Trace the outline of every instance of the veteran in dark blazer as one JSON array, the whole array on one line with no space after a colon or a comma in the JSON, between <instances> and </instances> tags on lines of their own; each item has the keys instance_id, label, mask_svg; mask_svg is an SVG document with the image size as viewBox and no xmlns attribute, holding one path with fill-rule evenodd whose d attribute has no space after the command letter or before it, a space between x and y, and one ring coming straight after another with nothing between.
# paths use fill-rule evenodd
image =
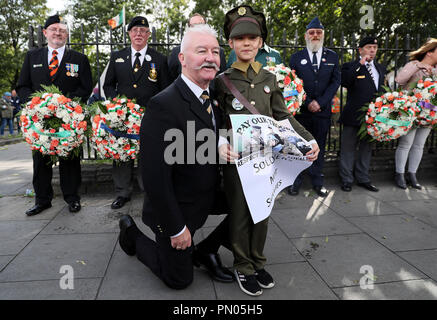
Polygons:
<instances>
[{"instance_id":1,"label":"veteran in dark blazer","mask_svg":"<svg viewBox=\"0 0 437 320\"><path fill-rule=\"evenodd\" d=\"M111 54L110 61L103 86L105 94L107 98L112 98L118 95L123 95L130 99L136 99L136 103L146 108L150 98L164 89L169 83L167 61L166 57L148 46L147 42L150 36L149 24L146 17L138 16L133 18L128 27L128 31L131 42L131 46ZM130 199L133 188L134 159L126 162L113 163L113 177L116 197L111 206L114 209L118 209L124 206ZM140 175L138 175L138 182L142 189L142 181Z\"/></svg>"},{"instance_id":2,"label":"veteran in dark blazer","mask_svg":"<svg viewBox=\"0 0 437 320\"><path fill-rule=\"evenodd\" d=\"M375 61L378 48L377 38L371 37L365 37L360 41L358 50L359 54L359 58L354 61L346 63L342 66L341 77L341 82L343 87L347 88L347 101L340 116L339 122L343 124L343 128L341 141L339 173L342 181L341 186L342 190L346 192L351 191L355 176L358 185L374 192L379 191L371 182L369 171L371 159L371 144L365 140L360 140L357 134L361 125L365 113L362 109L366 104L373 100L380 94L382 94L386 68ZM358 144L358 153L356 151Z\"/></svg>"},{"instance_id":3,"label":"veteran in dark blazer","mask_svg":"<svg viewBox=\"0 0 437 320\"><path fill-rule=\"evenodd\" d=\"M43 31L48 43L47 47L29 51L26 55L21 71L16 90L21 101L26 102L30 99L30 95L36 91L43 90L42 85L56 85L65 96L72 98L80 98L85 105L92 89L92 81L90 65L87 56L70 49L65 46L68 36L68 28L61 16L55 15L47 19ZM33 157L33 185L35 192L35 206L25 212L29 216L37 214L50 207L53 196L53 190L51 185L52 173L52 163L49 156L44 156L39 152L34 152ZM80 157L70 156L69 160L60 158L59 162L60 184L64 199L68 203L70 212L76 212L81 209L80 200L78 193L81 182L81 176Z\"/></svg>"},{"instance_id":4,"label":"veteran in dark blazer","mask_svg":"<svg viewBox=\"0 0 437 320\"><path fill-rule=\"evenodd\" d=\"M301 109L301 114L294 116L315 138L320 148L320 152L317 160L304 172L308 172L311 177L313 188L319 196L326 196L329 192L323 187L324 181L323 176L324 154L327 136L331 121L331 102L340 84L340 72L338 55L333 51L323 47L324 32L324 28L317 17L308 24L305 36L307 47L291 56L289 66L296 71L297 76L303 80L304 89L307 95L307 97ZM303 181L303 172L296 179L293 185L289 189L290 195L297 195L300 187Z\"/></svg>"},{"instance_id":5,"label":"veteran in dark blazer","mask_svg":"<svg viewBox=\"0 0 437 320\"><path fill-rule=\"evenodd\" d=\"M219 48L215 32L208 25L197 25L187 30L182 41L180 59L182 66L182 74L167 88L152 98L149 102L141 126L140 167L147 196L144 201L143 212L143 222L150 227L155 234L155 240L150 239L139 230L130 216L126 215L120 219L120 233L119 242L122 249L129 255L134 255L168 286L175 289L183 289L193 281L193 235L204 223L208 215L212 211L218 179L217 152L217 136L216 131L220 126L220 113L209 97L209 82L214 78L219 66ZM197 141L195 137L201 131L207 134L207 138ZM204 53L198 55L199 50ZM206 146L207 151L201 149Z\"/></svg>"}]
</instances>

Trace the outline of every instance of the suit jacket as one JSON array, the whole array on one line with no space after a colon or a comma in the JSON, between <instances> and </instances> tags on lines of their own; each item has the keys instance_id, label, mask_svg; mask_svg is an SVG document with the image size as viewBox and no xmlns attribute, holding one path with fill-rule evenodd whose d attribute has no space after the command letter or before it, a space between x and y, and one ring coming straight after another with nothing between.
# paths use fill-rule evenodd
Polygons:
<instances>
[{"instance_id":1,"label":"suit jacket","mask_svg":"<svg viewBox=\"0 0 437 320\"><path fill-rule=\"evenodd\" d=\"M143 222L151 228L157 235L167 237L177 234L186 226L192 232L201 227L204 223L213 206L216 186L218 179L217 150L217 137L211 117L198 99L179 76L174 83L149 100L141 125L140 134L140 167L146 193L143 209ZM214 164L200 164L197 153L205 154L201 147L205 141L196 141L195 136L201 129L210 129L214 139L210 141ZM221 116L216 106L212 104L216 122L216 128L220 128ZM168 156L174 156L179 160L175 163L169 163ZM166 132L168 136L165 140Z\"/></svg>"},{"instance_id":2,"label":"suit jacket","mask_svg":"<svg viewBox=\"0 0 437 320\"><path fill-rule=\"evenodd\" d=\"M333 51L323 47L322 56L322 60L318 71L316 74L312 67L312 57L309 57L307 49L306 48L292 55L289 64L290 68L296 70L296 75L303 80L304 89L307 95L307 97L301 109L301 116L306 117L312 116L325 118L329 118L331 115L331 102L340 84L340 72L338 55ZM312 100L316 100L319 104L321 108L321 112L313 113L308 110L308 105Z\"/></svg>"},{"instance_id":3,"label":"suit jacket","mask_svg":"<svg viewBox=\"0 0 437 320\"><path fill-rule=\"evenodd\" d=\"M179 60L178 56L180 52L180 45L173 48L171 53L169 57L168 58L168 64L170 79L172 83L181 73L182 68ZM226 59L223 48L220 48L220 71L217 73L220 73L226 70Z\"/></svg>"},{"instance_id":4,"label":"suit jacket","mask_svg":"<svg viewBox=\"0 0 437 320\"><path fill-rule=\"evenodd\" d=\"M41 85L49 85L53 84L59 88L63 94L71 98L79 98L85 104L92 90L92 79L90 65L87 56L73 50L66 48L53 82L50 79L48 64L48 48L39 48L27 52L21 71L17 86L17 92L21 101L25 103L28 101L31 94L42 89ZM66 63L78 65L78 77L67 76Z\"/></svg>"},{"instance_id":5,"label":"suit jacket","mask_svg":"<svg viewBox=\"0 0 437 320\"><path fill-rule=\"evenodd\" d=\"M364 105L375 99L378 95L382 93L382 86L384 82L385 72L386 72L385 67L375 62L374 63L379 75L379 83L377 89L373 80L365 65L360 64L359 59L351 62L343 64L341 74L342 79L341 83L343 87L347 88L347 101L340 116L339 122L344 124L344 125L357 127L361 125L361 118L365 112L361 110Z\"/></svg>"},{"instance_id":6,"label":"suit jacket","mask_svg":"<svg viewBox=\"0 0 437 320\"><path fill-rule=\"evenodd\" d=\"M124 95L130 99L135 98L138 104L145 107L150 98L167 87L169 83L168 72L166 57L148 46L146 54L151 57L151 61L144 60L140 69L137 73L133 72L131 57L131 47L130 47L111 53L110 61L103 86L106 97L112 98L118 95ZM157 75L156 81L149 75L154 65Z\"/></svg>"}]
</instances>

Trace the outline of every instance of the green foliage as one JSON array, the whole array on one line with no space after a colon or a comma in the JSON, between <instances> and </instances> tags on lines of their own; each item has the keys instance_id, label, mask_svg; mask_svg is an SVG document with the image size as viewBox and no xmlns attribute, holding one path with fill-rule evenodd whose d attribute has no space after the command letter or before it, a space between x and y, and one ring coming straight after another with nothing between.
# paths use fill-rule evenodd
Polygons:
<instances>
[{"instance_id":1,"label":"green foliage","mask_svg":"<svg viewBox=\"0 0 437 320\"><path fill-rule=\"evenodd\" d=\"M29 25L35 25L42 24L47 11L46 0L0 0L0 68L1 72L0 83L0 92L9 91L16 86L23 61L25 52L27 51L27 45Z\"/></svg>"}]
</instances>

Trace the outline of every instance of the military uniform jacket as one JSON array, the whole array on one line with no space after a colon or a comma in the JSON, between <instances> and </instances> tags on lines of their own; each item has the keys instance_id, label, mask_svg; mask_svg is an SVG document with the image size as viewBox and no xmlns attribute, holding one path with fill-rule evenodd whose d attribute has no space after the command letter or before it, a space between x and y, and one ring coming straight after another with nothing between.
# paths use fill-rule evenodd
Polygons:
<instances>
[{"instance_id":1,"label":"military uniform jacket","mask_svg":"<svg viewBox=\"0 0 437 320\"><path fill-rule=\"evenodd\" d=\"M251 81L241 70L232 67L227 70L224 73L247 100L259 111L261 115L272 117L276 120L283 120L288 118L295 131L307 141L313 140L312 136L290 113L286 108L282 92L277 84L275 75L266 70L261 68ZM238 111L233 108L232 103L235 97L220 79L216 77L215 81L217 97L218 102L226 121L223 121L222 128L230 129L230 124L229 115L234 114L252 114L249 110L244 107L243 109ZM250 66L247 72L256 73Z\"/></svg>"},{"instance_id":2,"label":"military uniform jacket","mask_svg":"<svg viewBox=\"0 0 437 320\"><path fill-rule=\"evenodd\" d=\"M385 67L375 62L373 62L379 74L379 81L378 88L376 88L375 84L370 74L365 65L360 64L359 60L343 64L341 74L341 82L343 87L347 88L347 101L340 116L339 122L345 124L343 125L359 127L360 126L365 112L361 110L363 106L376 98L380 94L382 94L382 86L384 82L385 72Z\"/></svg>"},{"instance_id":3,"label":"military uniform jacket","mask_svg":"<svg viewBox=\"0 0 437 320\"><path fill-rule=\"evenodd\" d=\"M85 104L92 90L92 79L90 65L87 56L73 50L66 48L62 60L59 64L58 70L52 83L50 78L48 64L48 48L38 48L40 49L30 50L26 55L21 71L17 86L17 92L22 102L27 102L31 94L37 91L43 90L41 85L54 85L58 87L63 94L71 98L79 98ZM68 76L66 64L74 64L78 66L78 77Z\"/></svg>"},{"instance_id":4,"label":"military uniform jacket","mask_svg":"<svg viewBox=\"0 0 437 320\"><path fill-rule=\"evenodd\" d=\"M219 176L217 162L217 138L216 129L220 128L220 110L212 103L216 124L214 128L211 116L180 76L171 85L150 100L141 124L140 135L140 153L139 160L143 181L154 182L144 184L146 195L144 202L142 219L158 236L167 237L177 234L186 226L192 232L201 227L212 210ZM198 132L208 128L215 139L208 140L212 154L207 154L204 138L199 141L195 138ZM203 155L215 157L210 163L199 162L198 152ZM167 155L180 159L172 164L165 155L167 151ZM166 133L170 135L165 139ZM179 139L176 145L175 139Z\"/></svg>"},{"instance_id":5,"label":"military uniform jacket","mask_svg":"<svg viewBox=\"0 0 437 320\"><path fill-rule=\"evenodd\" d=\"M303 80L304 89L307 95L307 97L301 109L301 116L312 116L325 118L329 118L331 115L331 102L340 84L340 72L338 55L333 51L326 48L323 48L320 66L316 74L312 67L312 57L309 57L307 49L306 48L292 55L289 64L290 68L296 70L296 75ZM321 108L321 112L312 113L308 109L308 105L312 100L316 100L319 104Z\"/></svg>"},{"instance_id":6,"label":"military uniform jacket","mask_svg":"<svg viewBox=\"0 0 437 320\"><path fill-rule=\"evenodd\" d=\"M131 47L120 50L111 54L110 61L106 75L104 85L104 91L107 98L112 98L118 95L124 95L130 99L135 98L137 103L145 107L150 98L158 93L168 86L169 82L168 70L166 57L148 46L146 54L151 57L150 62L145 58L139 71L135 73L132 67Z\"/></svg>"}]
</instances>

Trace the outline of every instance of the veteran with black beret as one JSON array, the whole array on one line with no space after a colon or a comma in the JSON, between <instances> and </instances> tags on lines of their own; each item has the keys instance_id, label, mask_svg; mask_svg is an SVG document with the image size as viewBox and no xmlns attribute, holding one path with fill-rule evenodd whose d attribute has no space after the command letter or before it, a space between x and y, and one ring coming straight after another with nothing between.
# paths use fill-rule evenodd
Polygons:
<instances>
[{"instance_id":1,"label":"veteran with black beret","mask_svg":"<svg viewBox=\"0 0 437 320\"><path fill-rule=\"evenodd\" d=\"M111 56L103 88L107 98L112 98L118 95L124 95L130 99L136 99L136 102L143 107L147 108L147 104L150 98L158 93L168 86L169 82L168 75L167 58L163 55L152 48L148 47L148 40L151 34L148 21L144 16L135 16L128 25L128 32L131 43L130 47L112 53ZM129 162L113 163L113 175L116 198L112 203L111 208L116 209L123 207L126 202L130 201L131 194L133 190L133 180L134 160L130 160ZM138 181L141 189L142 187L141 176L138 173Z\"/></svg>"},{"instance_id":2,"label":"veteran with black beret","mask_svg":"<svg viewBox=\"0 0 437 320\"><path fill-rule=\"evenodd\" d=\"M350 62L344 63L341 70L341 83L343 87L347 89L347 100L340 116L339 122L343 124L343 130L341 138L341 145L339 167L339 172L341 179L341 189L346 192L351 192L354 180L360 186L370 191L377 192L378 188L372 184L369 172L372 152L372 144L365 140L360 139L358 135L362 119L365 113L362 109L366 104L375 99L378 95L382 94L385 74L386 70L384 66L376 62L376 56L378 49L378 42L376 38L372 36L365 36L360 40L358 50L358 58Z\"/></svg>"},{"instance_id":3,"label":"veteran with black beret","mask_svg":"<svg viewBox=\"0 0 437 320\"><path fill-rule=\"evenodd\" d=\"M26 103L34 92L43 90L41 85L56 85L65 96L72 98L79 98L85 104L92 90L92 79L90 66L87 56L66 47L69 32L65 20L57 14L47 18L42 32L47 40L47 47L35 49L27 52L18 81L17 92L21 101ZM51 185L52 171L52 163L49 156L44 156L39 152L34 152L33 157L33 185L35 192L35 206L25 212L29 216L35 215L50 207L53 196L53 190ZM70 212L76 212L81 209L80 200L78 193L81 182L80 156L72 156L68 159L59 159L60 184L64 199L68 203Z\"/></svg>"},{"instance_id":4,"label":"veteran with black beret","mask_svg":"<svg viewBox=\"0 0 437 320\"><path fill-rule=\"evenodd\" d=\"M313 138L293 117L287 110L281 90L278 86L275 75L262 68L262 64L254 60L262 45L263 37L267 32L264 13L256 11L251 6L243 5L230 10L225 17L224 31L230 47L236 52L237 60L224 73L216 78L217 100L226 120L222 129L230 130L230 123L229 116L235 114L249 114L254 113L234 96L225 78L240 92L251 106L262 115L268 116L278 120L289 119L294 129L304 138L314 144L311 154L307 154L309 159L313 160L317 159L318 147ZM224 181L226 196L231 212L212 234L221 232L223 240L227 231L234 257L234 264L235 276L242 291L249 295L256 296L262 294L262 288L272 288L275 283L272 277L264 268L266 261L263 251L267 234L268 218L258 223L254 224L246 201L236 167L233 163L224 165ZM232 152L233 148L225 138L221 136L219 144L219 154L222 159L229 161L238 158L238 153Z\"/></svg>"}]
</instances>

